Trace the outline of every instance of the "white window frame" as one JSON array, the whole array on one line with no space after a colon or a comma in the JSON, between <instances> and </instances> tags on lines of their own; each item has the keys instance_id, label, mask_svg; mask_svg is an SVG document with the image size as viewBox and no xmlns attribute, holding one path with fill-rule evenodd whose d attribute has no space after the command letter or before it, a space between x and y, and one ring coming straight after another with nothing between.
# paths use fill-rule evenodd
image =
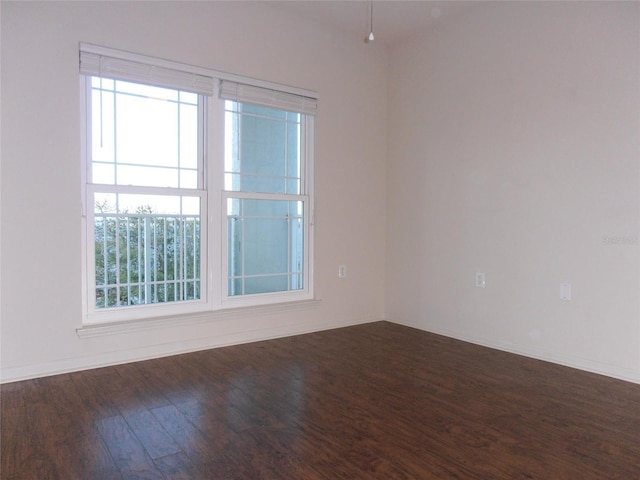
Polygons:
<instances>
[{"instance_id":1,"label":"white window frame","mask_svg":"<svg viewBox=\"0 0 640 480\"><path fill-rule=\"evenodd\" d=\"M313 185L314 136L315 124L313 115L303 115L301 137L302 141L301 156L301 195L295 195L229 191L222 189L221 193L222 199L219 207L221 223L221 245L223 265L221 278L222 308L241 307L307 300L313 299L313 236L312 232L313 224ZM277 200L294 201L302 201L304 206L303 225L303 254L304 258L303 283L303 288L299 290L231 296L228 293L228 245L227 241L228 229L226 210L228 198ZM220 155L222 162L218 169L219 173L224 171L224 155ZM224 114L224 101L220 100L219 107ZM223 118L217 111L216 117Z\"/></svg>"},{"instance_id":2,"label":"white window frame","mask_svg":"<svg viewBox=\"0 0 640 480\"><path fill-rule=\"evenodd\" d=\"M151 76L155 73L163 74L162 86L179 89L170 83L178 72L178 83L189 77L199 89L211 90L212 94L204 97L204 155L204 191L187 189L168 189L167 193L175 195L201 196L201 299L194 300L99 309L95 308L95 248L92 231L94 222L93 195L97 188L88 181L91 177L91 158L89 141L91 128L89 73L80 71L82 147L82 272L83 326L94 326L140 320L154 320L233 309L237 307L256 307L312 300L314 296L313 279L313 254L314 182L313 177L316 92L165 60L82 43L80 47L81 55L88 52L90 61L97 56L105 56L112 60L112 69L140 65L136 72L140 77L127 79L141 83L156 84ZM240 193L223 191L224 161L224 100L219 98L219 81L236 82L252 93L273 92L276 99L304 99L304 155L301 178L304 188L304 277L302 290L234 296L227 296L227 236L226 199L230 195L237 198ZM95 62L87 68L99 69L104 67ZM106 188L118 193L122 187L110 186ZM286 105L275 103L274 108L286 109ZM99 192L105 191L105 186L99 186ZM154 194L159 190L152 188Z\"/></svg>"}]
</instances>

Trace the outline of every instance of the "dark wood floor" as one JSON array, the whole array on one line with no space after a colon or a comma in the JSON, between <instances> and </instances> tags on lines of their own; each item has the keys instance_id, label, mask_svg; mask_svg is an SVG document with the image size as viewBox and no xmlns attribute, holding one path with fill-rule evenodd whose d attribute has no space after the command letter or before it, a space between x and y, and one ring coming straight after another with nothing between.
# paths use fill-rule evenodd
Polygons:
<instances>
[{"instance_id":1,"label":"dark wood floor","mask_svg":"<svg viewBox=\"0 0 640 480\"><path fill-rule=\"evenodd\" d=\"M464 343L389 323L384 322L9 384L2 385L1 479L84 479L405 479L640 479L640 386Z\"/></svg>"}]
</instances>

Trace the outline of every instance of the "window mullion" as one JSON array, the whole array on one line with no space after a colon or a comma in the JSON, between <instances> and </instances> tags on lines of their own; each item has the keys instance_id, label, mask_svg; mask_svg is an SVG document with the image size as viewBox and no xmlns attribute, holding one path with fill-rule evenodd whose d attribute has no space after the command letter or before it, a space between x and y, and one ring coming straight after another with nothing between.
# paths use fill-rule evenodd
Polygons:
<instances>
[{"instance_id":1,"label":"window mullion","mask_svg":"<svg viewBox=\"0 0 640 480\"><path fill-rule=\"evenodd\" d=\"M114 81L113 92L113 152L114 174L114 184L117 185L119 184L118 151L118 135L117 120L118 116L117 101L118 95L116 86L117 82Z\"/></svg>"},{"instance_id":2,"label":"window mullion","mask_svg":"<svg viewBox=\"0 0 640 480\"><path fill-rule=\"evenodd\" d=\"M131 293L132 295L131 286L131 263L130 258L131 254L130 243L130 219L127 219L126 224L126 248L127 270L127 294L128 304L131 304Z\"/></svg>"},{"instance_id":3,"label":"window mullion","mask_svg":"<svg viewBox=\"0 0 640 480\"><path fill-rule=\"evenodd\" d=\"M106 217L103 216L103 274L103 286L104 302L104 306L108 306L108 287L109 283L108 270L109 266L108 259L108 245L107 228L107 224Z\"/></svg>"},{"instance_id":4,"label":"window mullion","mask_svg":"<svg viewBox=\"0 0 640 480\"><path fill-rule=\"evenodd\" d=\"M137 239L138 243L137 252L137 281L138 291L137 304L144 304L145 302L144 285L143 280L146 281L146 277L144 277L143 260L143 236L141 235L146 234L146 230L142 227L142 223L140 218L138 218L136 223L137 227Z\"/></svg>"},{"instance_id":5,"label":"window mullion","mask_svg":"<svg viewBox=\"0 0 640 480\"><path fill-rule=\"evenodd\" d=\"M145 247L144 251L145 265L145 304L149 304L153 303L153 289L152 276L151 241L152 237L151 228L151 217L144 217L145 229Z\"/></svg>"},{"instance_id":6,"label":"window mullion","mask_svg":"<svg viewBox=\"0 0 640 480\"><path fill-rule=\"evenodd\" d=\"M181 98L181 94L179 91L178 95L177 110L177 144L176 149L177 161L178 173L177 171L178 183L179 187L183 186L181 177L182 172L181 163L182 157L181 152L182 154L181 144L182 140L181 121L182 109Z\"/></svg>"},{"instance_id":7,"label":"window mullion","mask_svg":"<svg viewBox=\"0 0 640 480\"><path fill-rule=\"evenodd\" d=\"M115 267L115 286L116 292L115 305L119 307L120 301L120 240L120 218L119 214L116 214L115 221L115 261L114 259Z\"/></svg>"},{"instance_id":8,"label":"window mullion","mask_svg":"<svg viewBox=\"0 0 640 480\"><path fill-rule=\"evenodd\" d=\"M292 287L291 281L292 277L292 245L293 247L292 238L292 227L291 208L291 204L292 203L288 202L287 209L288 209L287 218L287 287L290 291Z\"/></svg>"},{"instance_id":9,"label":"window mullion","mask_svg":"<svg viewBox=\"0 0 640 480\"><path fill-rule=\"evenodd\" d=\"M169 261L168 256L168 245L169 241L167 223L168 225L168 217L163 217L162 222L163 248L163 269L164 273L163 282L164 299L166 300L168 297L168 281L169 283L168 274ZM174 256L177 249L177 247L175 244L175 238L174 241ZM174 263L174 280L175 278L175 261ZM174 226L175 228L175 221Z\"/></svg>"}]
</instances>

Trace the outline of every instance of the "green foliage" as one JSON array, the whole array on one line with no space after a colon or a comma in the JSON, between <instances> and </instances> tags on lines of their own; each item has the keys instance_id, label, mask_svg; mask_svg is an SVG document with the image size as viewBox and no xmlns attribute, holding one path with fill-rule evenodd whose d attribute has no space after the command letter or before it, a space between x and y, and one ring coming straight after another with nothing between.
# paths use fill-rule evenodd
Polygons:
<instances>
[{"instance_id":1,"label":"green foliage","mask_svg":"<svg viewBox=\"0 0 640 480\"><path fill-rule=\"evenodd\" d=\"M95 205L95 258L96 308L198 299L200 295L200 220L198 216L190 216L155 214L152 205L138 207L135 212L107 213L114 210L104 203Z\"/></svg>"}]
</instances>

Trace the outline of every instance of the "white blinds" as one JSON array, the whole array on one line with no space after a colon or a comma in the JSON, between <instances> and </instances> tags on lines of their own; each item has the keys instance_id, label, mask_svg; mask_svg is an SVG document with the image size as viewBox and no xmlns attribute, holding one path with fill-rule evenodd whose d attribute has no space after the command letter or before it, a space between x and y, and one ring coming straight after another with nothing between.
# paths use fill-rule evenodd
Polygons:
<instances>
[{"instance_id":1,"label":"white blinds","mask_svg":"<svg viewBox=\"0 0 640 480\"><path fill-rule=\"evenodd\" d=\"M285 92L268 88L240 83L228 80L220 80L219 96L224 99L255 104L283 110L299 112L309 115L315 115L317 110L317 98Z\"/></svg>"},{"instance_id":2,"label":"white blinds","mask_svg":"<svg viewBox=\"0 0 640 480\"><path fill-rule=\"evenodd\" d=\"M317 94L311 91L250 79L239 76L169 61L88 44L80 43L80 74L134 82L192 92L212 97L215 90L215 82L219 80L219 96L223 99L256 104L269 107L311 115L315 115L317 110Z\"/></svg>"},{"instance_id":3,"label":"white blinds","mask_svg":"<svg viewBox=\"0 0 640 480\"><path fill-rule=\"evenodd\" d=\"M214 81L213 77L190 71L187 66L165 61L153 59L149 57L137 58L133 55L115 56L116 51L104 53L97 47L81 44L80 55L80 74L98 76L112 79L137 82L157 86L176 89L211 96L214 92Z\"/></svg>"}]
</instances>

